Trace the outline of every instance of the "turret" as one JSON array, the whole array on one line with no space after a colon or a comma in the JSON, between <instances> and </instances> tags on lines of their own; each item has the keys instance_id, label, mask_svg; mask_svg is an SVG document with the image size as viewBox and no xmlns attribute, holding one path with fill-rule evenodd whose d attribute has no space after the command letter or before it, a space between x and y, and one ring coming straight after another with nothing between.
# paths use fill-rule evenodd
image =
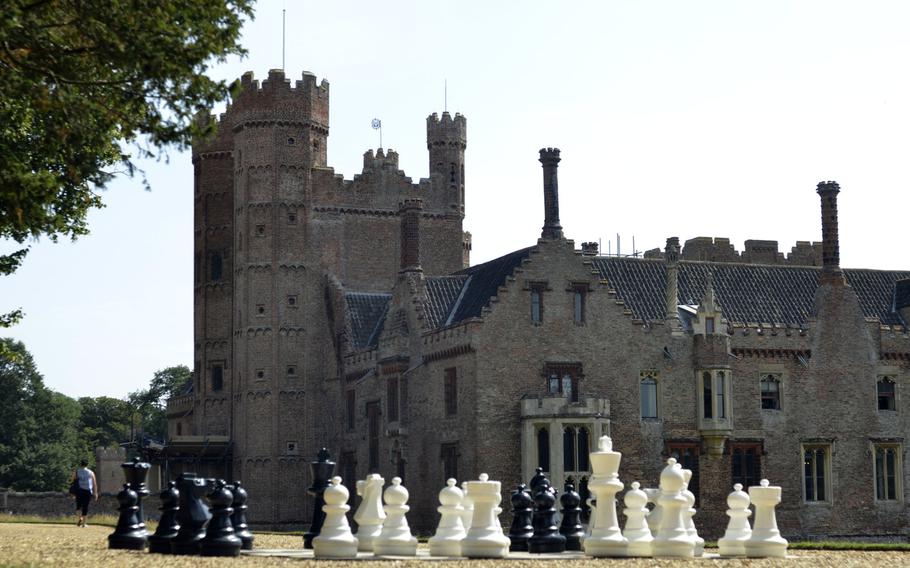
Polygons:
<instances>
[{"instance_id":1,"label":"turret","mask_svg":"<svg viewBox=\"0 0 910 568\"><path fill-rule=\"evenodd\" d=\"M464 153L466 146L466 118L458 113L453 117L445 111L440 119L435 112L427 118L427 143L429 154L429 165L430 177L433 182L433 190L444 194L448 209L462 216L464 215L465 195L464 170Z\"/></svg>"}]
</instances>

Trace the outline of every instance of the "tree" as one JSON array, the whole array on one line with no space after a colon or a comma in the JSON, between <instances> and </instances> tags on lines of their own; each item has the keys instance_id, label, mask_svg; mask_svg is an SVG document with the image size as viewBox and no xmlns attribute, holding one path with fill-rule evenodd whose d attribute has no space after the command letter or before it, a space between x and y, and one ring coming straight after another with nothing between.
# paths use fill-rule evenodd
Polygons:
<instances>
[{"instance_id":1,"label":"tree","mask_svg":"<svg viewBox=\"0 0 910 568\"><path fill-rule=\"evenodd\" d=\"M246 53L238 43L243 18L253 18L252 0L54 0L7 0L0 11L0 238L20 242L43 235L55 240L60 236L74 238L87 233L86 216L89 209L103 206L98 190L120 171L133 175L137 168L126 148L133 148L138 157L153 157L170 146L186 148L194 137L208 135L213 125L193 118L229 96L230 86L205 76L209 63ZM12 273L26 255L27 247L0 258L0 275ZM8 327L21 316L19 310L0 316L0 327Z\"/></svg>"},{"instance_id":2,"label":"tree","mask_svg":"<svg viewBox=\"0 0 910 568\"><path fill-rule=\"evenodd\" d=\"M0 355L0 425L0 486L23 490L60 490L65 488L70 475L81 457L85 457L87 449L77 435L81 408L75 400L46 388L31 355L22 343L8 339L0 339L5 351L15 355L11 358Z\"/></svg>"},{"instance_id":3,"label":"tree","mask_svg":"<svg viewBox=\"0 0 910 568\"><path fill-rule=\"evenodd\" d=\"M127 401L109 397L103 396L99 397L84 397L77 399L81 407L80 434L86 448L93 449L99 447L108 447L126 441L130 436L131 406Z\"/></svg>"},{"instance_id":4,"label":"tree","mask_svg":"<svg viewBox=\"0 0 910 568\"><path fill-rule=\"evenodd\" d=\"M159 440L164 440L167 431L166 403L168 398L179 394L192 382L192 372L186 365L179 365L156 371L148 389L137 391L129 394L129 402L141 418L141 430L144 435Z\"/></svg>"}]
</instances>

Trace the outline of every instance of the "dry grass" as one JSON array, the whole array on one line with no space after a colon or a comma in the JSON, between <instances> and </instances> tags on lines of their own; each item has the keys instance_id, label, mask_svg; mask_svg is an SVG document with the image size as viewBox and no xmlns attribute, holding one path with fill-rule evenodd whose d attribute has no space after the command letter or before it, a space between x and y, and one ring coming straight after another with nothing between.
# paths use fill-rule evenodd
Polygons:
<instances>
[{"instance_id":1,"label":"dry grass","mask_svg":"<svg viewBox=\"0 0 910 568\"><path fill-rule=\"evenodd\" d=\"M74 525L2 523L0 527L0 567L56 566L96 568L100 566L125 567L207 567L244 566L278 566L312 564L316 561L273 557L244 557L232 559L154 555L143 552L107 550L107 537L111 532L110 527L94 525L81 530ZM722 560L722 568L787 566L835 566L842 568L873 566L885 567L910 566L910 552L832 551L793 551L795 558L787 560ZM668 559L626 559L606 560L582 559L569 562L575 568L603 568L606 564L621 567L687 565L713 563L715 560L676 561ZM476 561L459 560L459 568L533 568L531 564L544 564L551 568L556 568L564 563L541 560L498 560ZM280 549L302 549L302 539L298 536L274 534L260 534L256 536L257 548ZM444 561L366 561L352 562L359 568L386 568L407 564L398 568L443 568ZM338 568L352 561L318 561L327 568Z\"/></svg>"}]
</instances>

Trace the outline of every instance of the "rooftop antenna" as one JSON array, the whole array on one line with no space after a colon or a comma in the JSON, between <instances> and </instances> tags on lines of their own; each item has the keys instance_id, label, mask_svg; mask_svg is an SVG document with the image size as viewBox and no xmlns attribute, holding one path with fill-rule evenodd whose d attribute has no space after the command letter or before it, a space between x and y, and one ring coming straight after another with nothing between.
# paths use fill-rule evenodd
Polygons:
<instances>
[{"instance_id":1,"label":"rooftop antenna","mask_svg":"<svg viewBox=\"0 0 910 568\"><path fill-rule=\"evenodd\" d=\"M621 241L619 233L617 233L617 256L621 256Z\"/></svg>"},{"instance_id":2,"label":"rooftop antenna","mask_svg":"<svg viewBox=\"0 0 910 568\"><path fill-rule=\"evenodd\" d=\"M286 9L283 8L282 13L282 70L285 70L285 29Z\"/></svg>"},{"instance_id":3,"label":"rooftop antenna","mask_svg":"<svg viewBox=\"0 0 910 568\"><path fill-rule=\"evenodd\" d=\"M377 118L374 118L371 123L372 128L375 130L379 130L380 141L379 148L382 148L382 139L381 120Z\"/></svg>"},{"instance_id":4,"label":"rooftop antenna","mask_svg":"<svg viewBox=\"0 0 910 568\"><path fill-rule=\"evenodd\" d=\"M634 234L632 238L633 250L632 256L637 258L638 255L635 242L635 237Z\"/></svg>"},{"instance_id":5,"label":"rooftop antenna","mask_svg":"<svg viewBox=\"0 0 910 568\"><path fill-rule=\"evenodd\" d=\"M447 79L448 78L444 79L444 112L447 112Z\"/></svg>"}]
</instances>

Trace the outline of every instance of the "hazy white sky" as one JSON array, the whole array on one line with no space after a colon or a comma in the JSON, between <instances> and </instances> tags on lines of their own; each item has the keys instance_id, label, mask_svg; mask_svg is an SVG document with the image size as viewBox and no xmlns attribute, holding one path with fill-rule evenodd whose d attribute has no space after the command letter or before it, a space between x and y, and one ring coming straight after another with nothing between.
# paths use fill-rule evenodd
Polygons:
<instances>
[{"instance_id":1,"label":"hazy white sky","mask_svg":"<svg viewBox=\"0 0 910 568\"><path fill-rule=\"evenodd\" d=\"M362 152L379 144L370 119L382 118L384 146L400 152L400 166L415 180L427 176L425 116L443 109L445 80L448 84L448 109L468 117L468 147L466 155L467 229L474 234L473 262L481 262L535 242L543 222L542 177L536 151L543 146L561 147L560 190L562 226L576 242L602 239L603 249L621 233L623 252L630 253L633 235L639 250L663 246L666 237L726 236L740 249L748 238L776 239L785 252L798 240L821 240L817 181L831 179L839 181L842 266L910 269L905 247L910 196L906 167L910 153L910 3L903 1L703 1L489 2L467 1L303 2L261 1L242 38L250 56L214 67L213 74L230 80L251 69L262 80L270 68L281 67L281 10L287 8L286 70L293 81L306 69L331 82L329 164L348 179L362 169ZM171 153L170 162L146 165L153 191L145 193L137 180L119 179L104 192L107 208L90 214L92 234L73 243L36 242L23 267L11 277L0 278L0 312L22 306L26 320L6 333L27 343L50 387L72 396L120 396L146 386L155 370L178 363L192 366L192 179L189 153Z\"/></svg>"}]
</instances>

